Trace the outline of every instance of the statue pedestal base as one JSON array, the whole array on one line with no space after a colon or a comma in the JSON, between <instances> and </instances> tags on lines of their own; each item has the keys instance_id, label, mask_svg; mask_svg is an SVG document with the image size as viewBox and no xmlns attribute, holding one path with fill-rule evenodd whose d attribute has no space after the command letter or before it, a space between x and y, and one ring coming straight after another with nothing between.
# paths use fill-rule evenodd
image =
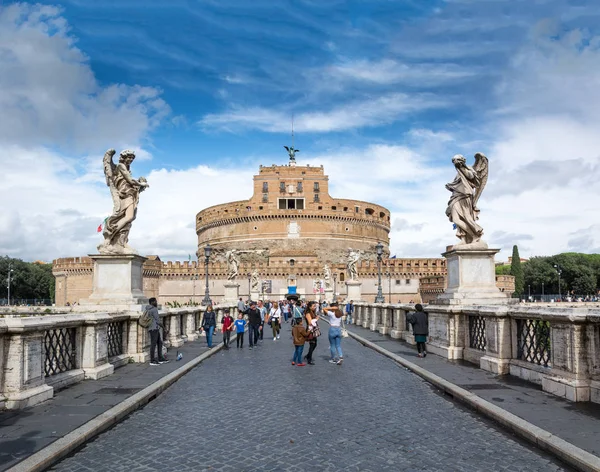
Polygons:
<instances>
[{"instance_id":1,"label":"statue pedestal base","mask_svg":"<svg viewBox=\"0 0 600 472\"><path fill-rule=\"evenodd\" d=\"M351 280L346 282L347 290L347 296L345 301L348 302L351 300L354 302L362 301L361 288L362 282L355 280Z\"/></svg>"},{"instance_id":2,"label":"statue pedestal base","mask_svg":"<svg viewBox=\"0 0 600 472\"><path fill-rule=\"evenodd\" d=\"M105 309L118 307L124 310L138 311L140 305L148 304L148 299L143 292L143 282L142 269L146 258L138 255L89 255L94 262L93 277L93 290L91 296L87 299L82 299L79 304L87 308L91 305L100 305Z\"/></svg>"},{"instance_id":3,"label":"statue pedestal base","mask_svg":"<svg viewBox=\"0 0 600 472\"><path fill-rule=\"evenodd\" d=\"M437 297L435 304L454 305L466 304L468 305L509 304L509 295L502 292L496 287L494 256L500 249L494 249L453 246L448 251L442 254L447 260L448 281L446 291Z\"/></svg>"},{"instance_id":4,"label":"statue pedestal base","mask_svg":"<svg viewBox=\"0 0 600 472\"><path fill-rule=\"evenodd\" d=\"M250 299L255 302L261 299L260 294L260 292L251 290Z\"/></svg>"},{"instance_id":5,"label":"statue pedestal base","mask_svg":"<svg viewBox=\"0 0 600 472\"><path fill-rule=\"evenodd\" d=\"M223 303L228 304L236 304L239 299L239 289L240 285L235 283L225 283L224 286L224 296Z\"/></svg>"},{"instance_id":6,"label":"statue pedestal base","mask_svg":"<svg viewBox=\"0 0 600 472\"><path fill-rule=\"evenodd\" d=\"M325 289L324 292L324 300L329 303L331 303L333 300L334 302L334 293L333 289Z\"/></svg>"}]
</instances>

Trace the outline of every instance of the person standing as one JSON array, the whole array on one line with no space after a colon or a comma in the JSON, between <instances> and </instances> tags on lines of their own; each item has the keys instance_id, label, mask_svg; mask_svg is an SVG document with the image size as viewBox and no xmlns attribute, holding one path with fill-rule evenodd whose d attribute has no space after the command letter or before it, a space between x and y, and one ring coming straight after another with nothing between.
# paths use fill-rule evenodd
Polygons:
<instances>
[{"instance_id":1,"label":"person standing","mask_svg":"<svg viewBox=\"0 0 600 472\"><path fill-rule=\"evenodd\" d=\"M265 319L267 316L268 311L267 310L262 300L258 300L258 308L260 311L261 321L260 338L261 342L263 340Z\"/></svg>"},{"instance_id":2,"label":"person standing","mask_svg":"<svg viewBox=\"0 0 600 472\"><path fill-rule=\"evenodd\" d=\"M415 312L410 312L407 317L407 321L412 325L415 342L417 343L418 357L426 357L427 353L426 349L426 345L428 333L428 313L424 311L422 304L415 304Z\"/></svg>"},{"instance_id":3,"label":"person standing","mask_svg":"<svg viewBox=\"0 0 600 472\"><path fill-rule=\"evenodd\" d=\"M242 297L240 297L238 302L237 304L238 312L243 313L245 312L246 308L246 306L243 301Z\"/></svg>"},{"instance_id":4,"label":"person standing","mask_svg":"<svg viewBox=\"0 0 600 472\"><path fill-rule=\"evenodd\" d=\"M223 318L222 322L222 326L223 338L224 348L228 350L230 343L230 337L233 326L234 320L230 313L230 309L225 309Z\"/></svg>"},{"instance_id":5,"label":"person standing","mask_svg":"<svg viewBox=\"0 0 600 472\"><path fill-rule=\"evenodd\" d=\"M288 322L290 310L290 306L288 302L286 301L284 301L281 308L283 315L285 323L289 323Z\"/></svg>"},{"instance_id":6,"label":"person standing","mask_svg":"<svg viewBox=\"0 0 600 472\"><path fill-rule=\"evenodd\" d=\"M250 304L250 308L247 309L245 313L248 317L249 331L249 348L253 350L253 347L258 345L258 341L261 328L261 315L260 311L257 307L255 302L251 301Z\"/></svg>"},{"instance_id":7,"label":"person standing","mask_svg":"<svg viewBox=\"0 0 600 472\"><path fill-rule=\"evenodd\" d=\"M321 334L320 329L318 325L318 315L317 311L319 306L318 302L314 301L310 301L307 306L305 317L307 324L307 328L309 335L308 339L309 345L309 350L306 356L307 363L310 365L314 365L313 358L313 354L317 346L317 339Z\"/></svg>"},{"instance_id":8,"label":"person standing","mask_svg":"<svg viewBox=\"0 0 600 472\"><path fill-rule=\"evenodd\" d=\"M145 310L151 318L151 322L148 327L148 331L150 336L150 365L155 366L168 362L168 360L164 359L162 351L162 345L163 345L159 328L161 327L160 318L157 306L157 299L153 297L149 299L149 305L146 306ZM154 355L156 350L158 351L158 356Z\"/></svg>"},{"instance_id":9,"label":"person standing","mask_svg":"<svg viewBox=\"0 0 600 472\"><path fill-rule=\"evenodd\" d=\"M305 342L308 337L308 332L301 322L294 325L292 329L292 337L295 348L292 363L292 365L305 366L305 365L302 361L302 356Z\"/></svg>"},{"instance_id":10,"label":"person standing","mask_svg":"<svg viewBox=\"0 0 600 472\"><path fill-rule=\"evenodd\" d=\"M270 322L273 334L273 340L275 341L280 338L281 322L280 324L281 318L281 310L277 304L273 304L270 311L269 316L269 322Z\"/></svg>"},{"instance_id":11,"label":"person standing","mask_svg":"<svg viewBox=\"0 0 600 472\"><path fill-rule=\"evenodd\" d=\"M207 342L208 349L212 349L212 339L214 331L216 327L216 316L214 311L212 305L208 305L205 312L204 317L203 324L202 326L206 334Z\"/></svg>"},{"instance_id":12,"label":"person standing","mask_svg":"<svg viewBox=\"0 0 600 472\"><path fill-rule=\"evenodd\" d=\"M301 308L301 302L299 301L295 301L297 302L292 302L292 326L294 326L298 324L302 324L303 312Z\"/></svg>"},{"instance_id":13,"label":"person standing","mask_svg":"<svg viewBox=\"0 0 600 472\"><path fill-rule=\"evenodd\" d=\"M346 305L345 309L347 317L346 318L346 324L352 324L352 320L354 309L353 302L351 299Z\"/></svg>"},{"instance_id":14,"label":"person standing","mask_svg":"<svg viewBox=\"0 0 600 472\"><path fill-rule=\"evenodd\" d=\"M330 327L328 336L329 338L331 358L329 362L334 364L341 365L343 362L343 354L341 346L341 333L342 313L338 306L338 302L333 302L330 307L324 308L324 312L328 315Z\"/></svg>"},{"instance_id":15,"label":"person standing","mask_svg":"<svg viewBox=\"0 0 600 472\"><path fill-rule=\"evenodd\" d=\"M236 340L237 348L243 348L244 337L245 331L245 327L247 323L243 316L242 312L238 313L238 319L234 323L236 330L237 337Z\"/></svg>"}]
</instances>

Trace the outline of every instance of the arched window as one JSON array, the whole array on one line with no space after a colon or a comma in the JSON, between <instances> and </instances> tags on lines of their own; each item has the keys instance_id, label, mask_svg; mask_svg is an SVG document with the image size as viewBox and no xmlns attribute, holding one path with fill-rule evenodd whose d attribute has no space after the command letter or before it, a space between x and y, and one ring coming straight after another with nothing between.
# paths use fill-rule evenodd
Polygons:
<instances>
[{"instance_id":1,"label":"arched window","mask_svg":"<svg viewBox=\"0 0 600 472\"><path fill-rule=\"evenodd\" d=\"M374 215L374 210L370 208L366 208L365 210L365 214L370 216Z\"/></svg>"},{"instance_id":2,"label":"arched window","mask_svg":"<svg viewBox=\"0 0 600 472\"><path fill-rule=\"evenodd\" d=\"M345 273L343 272L342 271L339 275L339 280L340 282L344 282L345 280Z\"/></svg>"}]
</instances>

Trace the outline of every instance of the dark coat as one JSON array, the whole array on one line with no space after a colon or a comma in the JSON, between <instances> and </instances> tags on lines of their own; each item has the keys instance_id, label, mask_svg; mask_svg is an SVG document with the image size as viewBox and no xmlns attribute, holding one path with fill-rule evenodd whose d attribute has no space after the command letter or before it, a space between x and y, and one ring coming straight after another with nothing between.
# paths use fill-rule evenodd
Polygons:
<instances>
[{"instance_id":1,"label":"dark coat","mask_svg":"<svg viewBox=\"0 0 600 472\"><path fill-rule=\"evenodd\" d=\"M214 311L210 312L205 312L204 317L203 324L203 328L205 329L211 327L211 326L216 327L216 316Z\"/></svg>"},{"instance_id":2,"label":"dark coat","mask_svg":"<svg viewBox=\"0 0 600 472\"><path fill-rule=\"evenodd\" d=\"M407 317L408 322L412 325L414 335L428 335L428 313L424 311L416 311L414 312L410 312Z\"/></svg>"},{"instance_id":3,"label":"dark coat","mask_svg":"<svg viewBox=\"0 0 600 472\"><path fill-rule=\"evenodd\" d=\"M255 309L249 308L244 312L248 317L248 320L250 325L252 325L256 326L261 325L262 321L260 310L256 308Z\"/></svg>"}]
</instances>

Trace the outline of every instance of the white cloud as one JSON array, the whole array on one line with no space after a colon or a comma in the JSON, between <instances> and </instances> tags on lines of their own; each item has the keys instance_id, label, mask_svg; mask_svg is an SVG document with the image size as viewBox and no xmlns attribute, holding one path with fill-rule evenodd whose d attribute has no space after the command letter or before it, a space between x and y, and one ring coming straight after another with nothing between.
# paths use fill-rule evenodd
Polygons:
<instances>
[{"instance_id":1,"label":"white cloud","mask_svg":"<svg viewBox=\"0 0 600 472\"><path fill-rule=\"evenodd\" d=\"M393 122L401 116L405 116L413 112L446 107L449 103L448 99L429 94L416 94L410 95L399 93L393 93L385 95L344 104L327 111L305 112L295 115L294 126L298 132L322 132L341 131L386 124ZM270 132L289 133L290 113L282 111L256 107L250 108L237 108L233 107L228 111L218 114L209 114L203 117L199 123L202 128L229 131L235 131L239 129L253 129Z\"/></svg>"}]
</instances>

